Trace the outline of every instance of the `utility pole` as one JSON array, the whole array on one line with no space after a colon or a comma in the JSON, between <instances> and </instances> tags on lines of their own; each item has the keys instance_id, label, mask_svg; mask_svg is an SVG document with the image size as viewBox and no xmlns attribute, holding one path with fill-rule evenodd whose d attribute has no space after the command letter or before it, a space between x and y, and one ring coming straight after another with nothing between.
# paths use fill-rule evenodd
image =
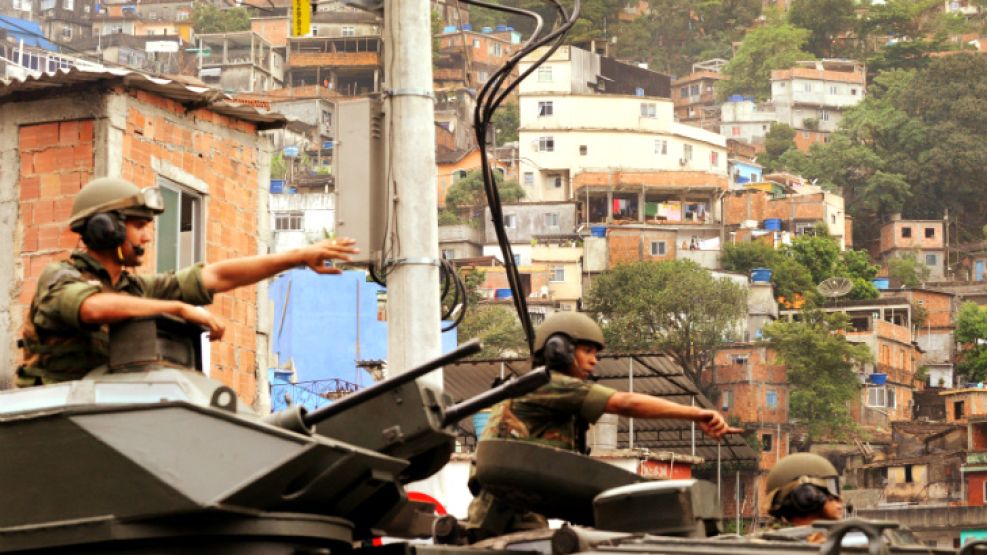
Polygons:
<instances>
[{"instance_id":1,"label":"utility pole","mask_svg":"<svg viewBox=\"0 0 987 555\"><path fill-rule=\"evenodd\" d=\"M393 267L388 276L388 367L400 373L441 354L437 206L434 117L434 99L432 90L431 15L429 0L384 0L384 65L387 126L389 131L389 169L385 172L391 212L389 261ZM441 388L441 373L436 372L422 378Z\"/></svg>"}]
</instances>

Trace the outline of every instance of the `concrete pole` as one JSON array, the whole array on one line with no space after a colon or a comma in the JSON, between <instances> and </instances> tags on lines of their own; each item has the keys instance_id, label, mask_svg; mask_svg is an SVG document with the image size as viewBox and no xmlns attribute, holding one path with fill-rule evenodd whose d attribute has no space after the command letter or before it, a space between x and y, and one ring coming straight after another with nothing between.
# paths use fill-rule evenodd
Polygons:
<instances>
[{"instance_id":1,"label":"concrete pole","mask_svg":"<svg viewBox=\"0 0 987 555\"><path fill-rule=\"evenodd\" d=\"M388 364L396 372L402 372L441 354L437 213L434 116L432 85L430 10L429 0L386 0L384 8L384 70L390 158L387 187L393 204L391 272L388 278ZM441 372L433 372L423 379L433 386L442 387Z\"/></svg>"},{"instance_id":2,"label":"concrete pole","mask_svg":"<svg viewBox=\"0 0 987 555\"><path fill-rule=\"evenodd\" d=\"M629 385L629 392L634 393L634 371L633 358L628 356ZM635 422L633 417L628 418L629 428L629 449L634 449Z\"/></svg>"}]
</instances>

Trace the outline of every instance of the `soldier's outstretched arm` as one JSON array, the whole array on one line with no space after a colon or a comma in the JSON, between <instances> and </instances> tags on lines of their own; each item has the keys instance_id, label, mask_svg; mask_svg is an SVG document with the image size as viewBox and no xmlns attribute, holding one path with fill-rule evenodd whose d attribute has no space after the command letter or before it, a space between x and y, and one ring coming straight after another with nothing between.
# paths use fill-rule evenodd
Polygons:
<instances>
[{"instance_id":1,"label":"soldier's outstretched arm","mask_svg":"<svg viewBox=\"0 0 987 555\"><path fill-rule=\"evenodd\" d=\"M225 332L225 327L218 318L206 310L178 301L147 298L115 293L96 293L84 299L79 307L79 322L86 324L98 324L111 323L131 318L149 317L165 314L180 317L187 321L207 327L210 331L210 340L220 340Z\"/></svg>"},{"instance_id":2,"label":"soldier's outstretched arm","mask_svg":"<svg viewBox=\"0 0 987 555\"><path fill-rule=\"evenodd\" d=\"M324 265L324 262L332 260L349 261L349 254L357 254L359 250L352 239L342 238L322 241L283 253L236 258L212 263L203 267L202 272L203 285L212 292L222 292L242 286L252 284L294 267L305 265L320 274L337 274L341 271L334 267Z\"/></svg>"},{"instance_id":3,"label":"soldier's outstretched arm","mask_svg":"<svg viewBox=\"0 0 987 555\"><path fill-rule=\"evenodd\" d=\"M715 438L720 438L729 433L740 433L742 429L730 427L721 414L715 411L691 406L687 406L649 395L625 392L618 392L610 396L604 412L628 417L658 419L666 418L692 421L696 423L704 433Z\"/></svg>"}]
</instances>

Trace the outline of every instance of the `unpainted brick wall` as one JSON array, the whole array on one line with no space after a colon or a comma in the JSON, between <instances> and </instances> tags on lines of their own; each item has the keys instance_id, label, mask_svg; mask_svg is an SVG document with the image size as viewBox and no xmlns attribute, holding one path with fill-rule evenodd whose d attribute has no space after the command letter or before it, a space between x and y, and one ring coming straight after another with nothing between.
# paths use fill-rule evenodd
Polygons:
<instances>
[{"instance_id":1,"label":"unpainted brick wall","mask_svg":"<svg viewBox=\"0 0 987 555\"><path fill-rule=\"evenodd\" d=\"M18 128L18 144L20 156L19 179L19 224L22 230L22 242L16 249L20 256L23 270L23 278L19 285L18 302L26 317L39 275L49 263L64 259L80 243L77 235L69 230L67 225L74 196L85 182L91 179L94 165L94 120L78 120L25 125Z\"/></svg>"},{"instance_id":2,"label":"unpainted brick wall","mask_svg":"<svg viewBox=\"0 0 987 555\"><path fill-rule=\"evenodd\" d=\"M152 166L152 157L165 162L205 182L208 187L208 195L205 199L205 260L211 262L257 254L258 222L258 203L258 154L251 141L256 129L252 124L202 109L186 114L184 107L174 101L141 91L132 91L127 114L127 131L124 135L122 176L141 187L155 186L157 175ZM253 404L257 393L256 315L258 298L255 285L217 295L209 310L221 318L227 327L223 341L211 343L211 375L235 390L245 403ZM228 137L209 131L203 123L213 124L235 135ZM143 271L153 272L154 252L149 252ZM244 134L243 140L236 140L236 132Z\"/></svg>"}]
</instances>

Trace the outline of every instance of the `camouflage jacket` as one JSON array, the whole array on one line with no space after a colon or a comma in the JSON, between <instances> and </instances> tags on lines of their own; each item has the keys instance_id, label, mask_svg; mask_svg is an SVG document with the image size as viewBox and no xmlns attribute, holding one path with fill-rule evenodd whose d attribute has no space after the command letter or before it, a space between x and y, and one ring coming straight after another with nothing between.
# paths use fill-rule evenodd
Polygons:
<instances>
[{"instance_id":1,"label":"camouflage jacket","mask_svg":"<svg viewBox=\"0 0 987 555\"><path fill-rule=\"evenodd\" d=\"M586 427L600 418L610 397L615 393L614 389L590 383L553 371L551 381L537 390L521 397L507 400L495 406L482 435L481 440L493 438L509 438L533 442L553 447L576 451L585 451L584 440Z\"/></svg>"},{"instance_id":2,"label":"camouflage jacket","mask_svg":"<svg viewBox=\"0 0 987 555\"><path fill-rule=\"evenodd\" d=\"M195 305L211 304L213 294L202 284L201 263L173 273L138 276L124 271L114 286L106 269L95 259L83 252L77 250L65 261L49 264L41 274L20 344L24 350L24 362L17 372L18 385L24 387L80 378L93 369L108 361L108 325L89 325L79 321L79 309L85 299L98 292L113 292L142 297L181 301Z\"/></svg>"}]
</instances>

